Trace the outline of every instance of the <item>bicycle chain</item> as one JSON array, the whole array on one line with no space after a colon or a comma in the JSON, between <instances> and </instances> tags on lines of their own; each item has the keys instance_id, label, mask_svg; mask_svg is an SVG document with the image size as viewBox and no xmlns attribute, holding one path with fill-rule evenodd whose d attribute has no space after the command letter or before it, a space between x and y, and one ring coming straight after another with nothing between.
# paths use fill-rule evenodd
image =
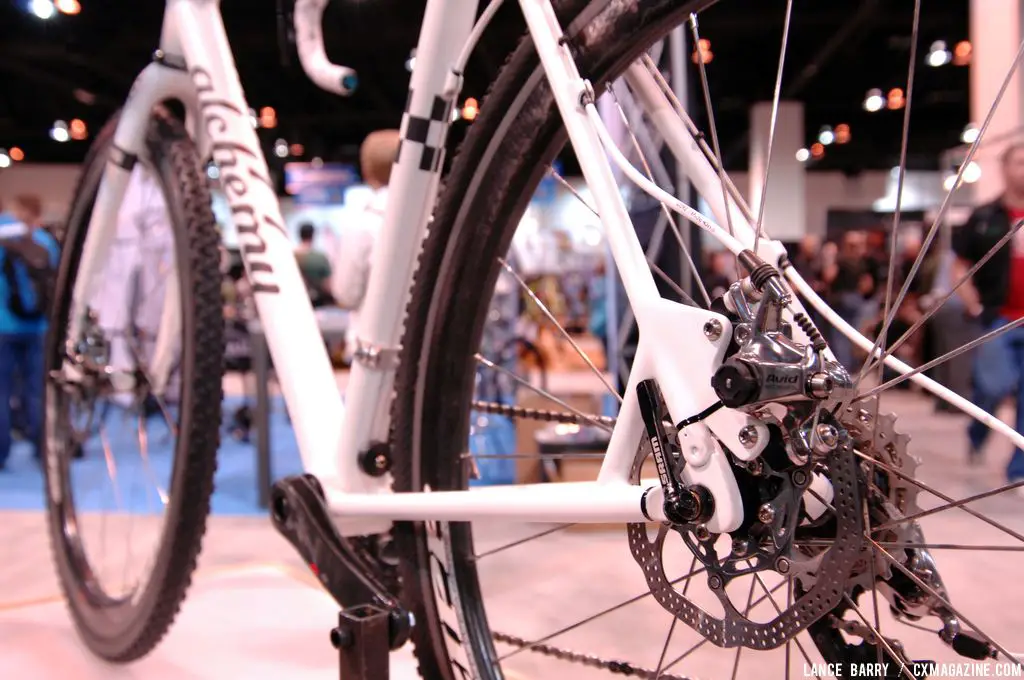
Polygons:
<instances>
[{"instance_id":1,"label":"bicycle chain","mask_svg":"<svg viewBox=\"0 0 1024 680\"><path fill-rule=\"evenodd\" d=\"M572 662L598 669L607 670L611 673L650 680L691 680L690 678L658 672L634 666L626 662L605 660L591 655L587 655L544 644L533 643L521 638L497 632L492 632L492 636L495 641L507 644L561 660Z\"/></svg>"},{"instance_id":2,"label":"bicycle chain","mask_svg":"<svg viewBox=\"0 0 1024 680\"><path fill-rule=\"evenodd\" d=\"M590 414L575 413L523 407L494 402L472 401L472 409L480 412L506 416L513 419L528 419L567 424L588 425L598 424L602 426L614 427L616 419L612 417Z\"/></svg>"}]
</instances>

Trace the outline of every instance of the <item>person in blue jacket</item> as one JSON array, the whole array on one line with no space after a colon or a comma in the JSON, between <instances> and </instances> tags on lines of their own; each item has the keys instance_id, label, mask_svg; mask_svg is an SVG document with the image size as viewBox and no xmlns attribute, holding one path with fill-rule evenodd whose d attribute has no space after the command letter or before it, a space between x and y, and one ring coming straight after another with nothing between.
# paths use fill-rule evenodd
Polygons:
<instances>
[{"instance_id":1,"label":"person in blue jacket","mask_svg":"<svg viewBox=\"0 0 1024 680\"><path fill-rule=\"evenodd\" d=\"M44 383L44 342L48 321L48 306L46 296L38 293L41 279L38 266L30 271L30 265L18 255L26 247L44 253L43 264L50 266L41 276L56 272L60 249L55 238L41 227L41 200L35 195L19 195L12 200L9 212L3 212L4 206L0 204L0 469L5 468L12 444L12 399L17 398L23 410L25 437L35 445L35 456L40 456L40 444L43 433Z\"/></svg>"}]
</instances>

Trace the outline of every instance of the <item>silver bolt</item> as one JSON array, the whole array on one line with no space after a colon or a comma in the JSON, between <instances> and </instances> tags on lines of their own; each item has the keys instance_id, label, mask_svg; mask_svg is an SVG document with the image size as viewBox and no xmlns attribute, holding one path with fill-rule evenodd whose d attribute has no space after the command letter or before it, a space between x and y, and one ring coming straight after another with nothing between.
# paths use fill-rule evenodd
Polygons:
<instances>
[{"instance_id":1,"label":"silver bolt","mask_svg":"<svg viewBox=\"0 0 1024 680\"><path fill-rule=\"evenodd\" d=\"M824 423L820 423L815 430L816 440L814 444L815 450L820 453L827 453L836 448L839 440L838 430L830 424Z\"/></svg>"},{"instance_id":2,"label":"silver bolt","mask_svg":"<svg viewBox=\"0 0 1024 680\"><path fill-rule=\"evenodd\" d=\"M749 425L742 428L741 429L738 434L738 438L741 444L747 449L752 449L757 444L759 436L756 427Z\"/></svg>"},{"instance_id":3,"label":"silver bolt","mask_svg":"<svg viewBox=\"0 0 1024 680\"><path fill-rule=\"evenodd\" d=\"M712 342L717 340L720 338L723 331L723 327L720 321L716 319L710 319L703 325L703 333Z\"/></svg>"},{"instance_id":4,"label":"silver bolt","mask_svg":"<svg viewBox=\"0 0 1024 680\"><path fill-rule=\"evenodd\" d=\"M762 474L764 465L762 461L758 458L748 462L746 466L749 473L755 476L759 476Z\"/></svg>"},{"instance_id":5,"label":"silver bolt","mask_svg":"<svg viewBox=\"0 0 1024 680\"><path fill-rule=\"evenodd\" d=\"M861 423L868 424L871 420L871 415L869 411L865 409L860 409L858 413L858 419Z\"/></svg>"},{"instance_id":6,"label":"silver bolt","mask_svg":"<svg viewBox=\"0 0 1024 680\"><path fill-rule=\"evenodd\" d=\"M789 572L791 565L788 559L784 557L779 557L775 564L775 570L781 574L785 574Z\"/></svg>"},{"instance_id":7,"label":"silver bolt","mask_svg":"<svg viewBox=\"0 0 1024 680\"><path fill-rule=\"evenodd\" d=\"M744 344L749 338L751 334L751 331L748 325L744 324L740 324L735 327L734 336L738 344Z\"/></svg>"},{"instance_id":8,"label":"silver bolt","mask_svg":"<svg viewBox=\"0 0 1024 680\"><path fill-rule=\"evenodd\" d=\"M795 470L792 475L792 481L796 486L801 487L805 485L807 481L807 473L803 470Z\"/></svg>"},{"instance_id":9,"label":"silver bolt","mask_svg":"<svg viewBox=\"0 0 1024 680\"><path fill-rule=\"evenodd\" d=\"M739 557L745 556L749 550L750 546L748 540L738 538L733 540L732 545L732 554Z\"/></svg>"},{"instance_id":10,"label":"silver bolt","mask_svg":"<svg viewBox=\"0 0 1024 680\"><path fill-rule=\"evenodd\" d=\"M774 508L771 504L767 503L761 506L758 511L758 520L764 524L770 524L774 521L776 513Z\"/></svg>"},{"instance_id":11,"label":"silver bolt","mask_svg":"<svg viewBox=\"0 0 1024 680\"><path fill-rule=\"evenodd\" d=\"M721 577L713 573L708 579L708 583L709 587L713 590L717 590L722 587L722 582Z\"/></svg>"},{"instance_id":12,"label":"silver bolt","mask_svg":"<svg viewBox=\"0 0 1024 680\"><path fill-rule=\"evenodd\" d=\"M710 537L710 532L705 524L700 524L695 527L694 533L696 537L699 541L707 541Z\"/></svg>"}]
</instances>

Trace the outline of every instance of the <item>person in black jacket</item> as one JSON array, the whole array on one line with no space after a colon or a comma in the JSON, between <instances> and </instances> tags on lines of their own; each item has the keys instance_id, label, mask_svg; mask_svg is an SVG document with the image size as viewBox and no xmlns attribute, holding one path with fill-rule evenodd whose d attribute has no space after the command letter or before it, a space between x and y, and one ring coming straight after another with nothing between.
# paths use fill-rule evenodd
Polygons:
<instances>
[{"instance_id":1,"label":"person in black jacket","mask_svg":"<svg viewBox=\"0 0 1024 680\"><path fill-rule=\"evenodd\" d=\"M952 279L957 282L1004 237L1024 219L1024 142L1007 147L1001 159L1005 191L999 198L976 209L965 223L954 232L953 249L957 257ZM959 290L969 316L978 320L986 333L1024 317L1024 229L1018 228L1010 242L997 250L987 262ZM1016 431L1024 430L1024 325L1013 329L981 345L975 350L973 372L974 403L991 414L1007 396L1015 395L1017 399ZM968 430L970 444L969 463L980 463L982 447L988 435L988 427L977 421L972 421ZM1010 483L1024 480L1024 453L1019 448L1014 451L1006 471Z\"/></svg>"}]
</instances>

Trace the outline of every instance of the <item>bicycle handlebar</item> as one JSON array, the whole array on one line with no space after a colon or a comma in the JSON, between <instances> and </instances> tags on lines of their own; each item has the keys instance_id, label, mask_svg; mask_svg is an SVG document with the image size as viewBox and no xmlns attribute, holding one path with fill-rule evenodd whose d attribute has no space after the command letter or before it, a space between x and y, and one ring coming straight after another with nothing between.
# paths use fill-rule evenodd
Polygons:
<instances>
[{"instance_id":1,"label":"bicycle handlebar","mask_svg":"<svg viewBox=\"0 0 1024 680\"><path fill-rule=\"evenodd\" d=\"M339 95L351 95L358 85L358 77L353 69L330 62L325 51L322 27L322 17L329 0L295 0L294 12L295 41L300 62L307 76L320 88Z\"/></svg>"}]
</instances>

